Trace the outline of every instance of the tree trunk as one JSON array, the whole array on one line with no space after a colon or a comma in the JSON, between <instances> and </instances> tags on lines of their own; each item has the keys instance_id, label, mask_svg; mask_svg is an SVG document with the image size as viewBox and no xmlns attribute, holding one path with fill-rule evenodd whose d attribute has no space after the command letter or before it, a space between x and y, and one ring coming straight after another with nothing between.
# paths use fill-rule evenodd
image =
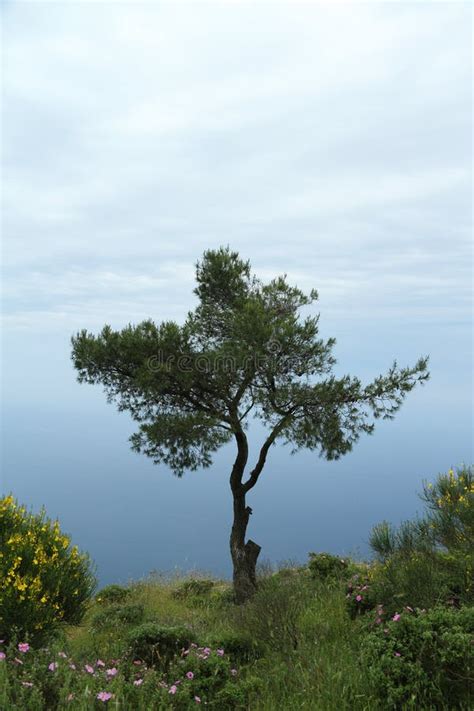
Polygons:
<instances>
[{"instance_id":1,"label":"tree trunk","mask_svg":"<svg viewBox=\"0 0 474 711\"><path fill-rule=\"evenodd\" d=\"M245 541L245 536L249 518L252 512L251 508L246 506L245 494L241 492L233 492L234 517L230 540L230 547L233 564L233 579L235 599L238 604L246 602L257 589L256 574L256 564L261 547L251 540Z\"/></svg>"}]
</instances>

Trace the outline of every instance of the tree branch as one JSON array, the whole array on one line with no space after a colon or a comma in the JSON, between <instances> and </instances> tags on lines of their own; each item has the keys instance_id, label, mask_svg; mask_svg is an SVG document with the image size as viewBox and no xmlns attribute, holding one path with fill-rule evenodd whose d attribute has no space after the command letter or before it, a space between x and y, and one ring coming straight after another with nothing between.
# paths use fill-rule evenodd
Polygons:
<instances>
[{"instance_id":1,"label":"tree branch","mask_svg":"<svg viewBox=\"0 0 474 711\"><path fill-rule=\"evenodd\" d=\"M243 485L243 490L245 494L256 485L260 474L264 467L268 451L270 447L287 424L294 411L290 411L283 417L273 429L261 448L256 466L254 468L250 473L249 478Z\"/></svg>"}]
</instances>

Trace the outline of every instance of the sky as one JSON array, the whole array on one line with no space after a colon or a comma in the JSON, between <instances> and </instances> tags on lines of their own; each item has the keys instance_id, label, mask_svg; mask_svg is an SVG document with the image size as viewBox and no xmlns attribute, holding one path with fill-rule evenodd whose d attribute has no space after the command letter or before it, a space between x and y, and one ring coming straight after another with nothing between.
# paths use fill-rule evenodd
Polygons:
<instances>
[{"instance_id":1,"label":"sky","mask_svg":"<svg viewBox=\"0 0 474 711\"><path fill-rule=\"evenodd\" d=\"M154 2L7 2L2 3L2 487L36 509L44 504L94 557L103 580L142 574L153 568L199 566L226 573L230 502L227 480L232 450L220 451L214 468L176 481L169 471L129 452L130 420L107 405L100 389L77 384L70 360L70 336L82 328L97 332L106 322L117 328L149 318L182 320L193 305L194 264L205 249L227 244L247 258L262 280L284 273L302 289L318 288L321 336L336 336L337 369L369 380L387 369L395 356L402 365L414 363L420 355L430 354L431 382L411 394L393 423L384 423L341 461L329 464L307 452L292 458L281 447L272 451L268 475L254 492L253 535L271 559L302 557L311 549L366 552L369 527L383 518L398 521L417 512L421 481L473 457L472 234L472 9L469 3ZM252 430L255 447L261 433Z\"/></svg>"}]
</instances>

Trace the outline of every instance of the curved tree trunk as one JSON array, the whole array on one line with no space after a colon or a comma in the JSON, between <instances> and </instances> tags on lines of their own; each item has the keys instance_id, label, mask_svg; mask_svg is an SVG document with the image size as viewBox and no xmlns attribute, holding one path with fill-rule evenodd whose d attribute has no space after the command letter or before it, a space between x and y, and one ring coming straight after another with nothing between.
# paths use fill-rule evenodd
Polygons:
<instances>
[{"instance_id":1,"label":"curved tree trunk","mask_svg":"<svg viewBox=\"0 0 474 711\"><path fill-rule=\"evenodd\" d=\"M261 547L251 540L245 541L245 536L249 518L252 512L251 508L246 506L245 493L239 492L233 492L234 516L230 540L230 547L233 564L233 579L235 599L238 604L246 602L257 589L256 574L256 564Z\"/></svg>"}]
</instances>

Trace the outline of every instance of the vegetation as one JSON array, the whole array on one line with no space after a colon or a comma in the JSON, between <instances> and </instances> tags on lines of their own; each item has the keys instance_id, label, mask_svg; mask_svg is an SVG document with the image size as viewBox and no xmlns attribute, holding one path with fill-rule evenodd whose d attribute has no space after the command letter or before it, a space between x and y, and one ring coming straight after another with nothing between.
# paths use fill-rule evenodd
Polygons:
<instances>
[{"instance_id":1,"label":"vegetation","mask_svg":"<svg viewBox=\"0 0 474 711\"><path fill-rule=\"evenodd\" d=\"M314 289L308 295L279 277L264 285L251 273L250 264L242 260L237 253L224 248L205 252L202 261L197 264L195 293L200 302L182 326L167 320L158 325L150 320L115 331L108 325L96 336L84 330L72 338L72 357L80 381L103 386L109 400L117 403L120 410L128 410L140 428L131 438L132 448L166 464L180 477L185 471L212 465L212 455L224 444L234 440L237 454L230 476L234 515L230 541L236 601L245 602L256 589L256 564L261 547L251 540L245 541L251 510L245 500L259 479L271 447L278 439L290 444L294 452L307 447L332 460L349 452L362 434L374 431L373 418L393 418L408 393L418 384L428 380L427 358L420 358L413 367L398 368L396 361L388 371L364 386L358 378L347 375L337 378L332 371L336 361L332 353L335 339L325 341L318 336L319 315L302 317L301 312L318 298ZM254 466L248 472L249 452L246 430L251 417L259 418L267 428L267 436L256 457Z\"/></svg>"},{"instance_id":2,"label":"vegetation","mask_svg":"<svg viewBox=\"0 0 474 711\"><path fill-rule=\"evenodd\" d=\"M76 547L72 545L69 537L61 533L59 523L47 518L44 511L37 515L30 513L16 502L11 495L0 500L0 637L8 641L15 635L38 643L48 638L64 623L74 624L80 622L96 585L88 556L80 553Z\"/></svg>"},{"instance_id":3,"label":"vegetation","mask_svg":"<svg viewBox=\"0 0 474 711\"><path fill-rule=\"evenodd\" d=\"M234 605L231 583L197 577L181 579L152 578L124 586L107 586L90 603L81 626L65 626L59 615L47 646L25 630L19 637L16 623L6 628L6 637L0 643L0 708L15 711L46 711L100 709L108 705L126 711L194 708L201 704L215 709L271 711L276 708L363 711L451 709L472 709L474 686L474 610L471 587L474 550L465 544L473 535L474 486L472 466L442 475L423 489L426 517L394 529L385 524L376 527L370 538L379 558L366 564L323 553L311 553L307 565L260 570L258 590L245 605Z\"/></svg>"}]
</instances>

